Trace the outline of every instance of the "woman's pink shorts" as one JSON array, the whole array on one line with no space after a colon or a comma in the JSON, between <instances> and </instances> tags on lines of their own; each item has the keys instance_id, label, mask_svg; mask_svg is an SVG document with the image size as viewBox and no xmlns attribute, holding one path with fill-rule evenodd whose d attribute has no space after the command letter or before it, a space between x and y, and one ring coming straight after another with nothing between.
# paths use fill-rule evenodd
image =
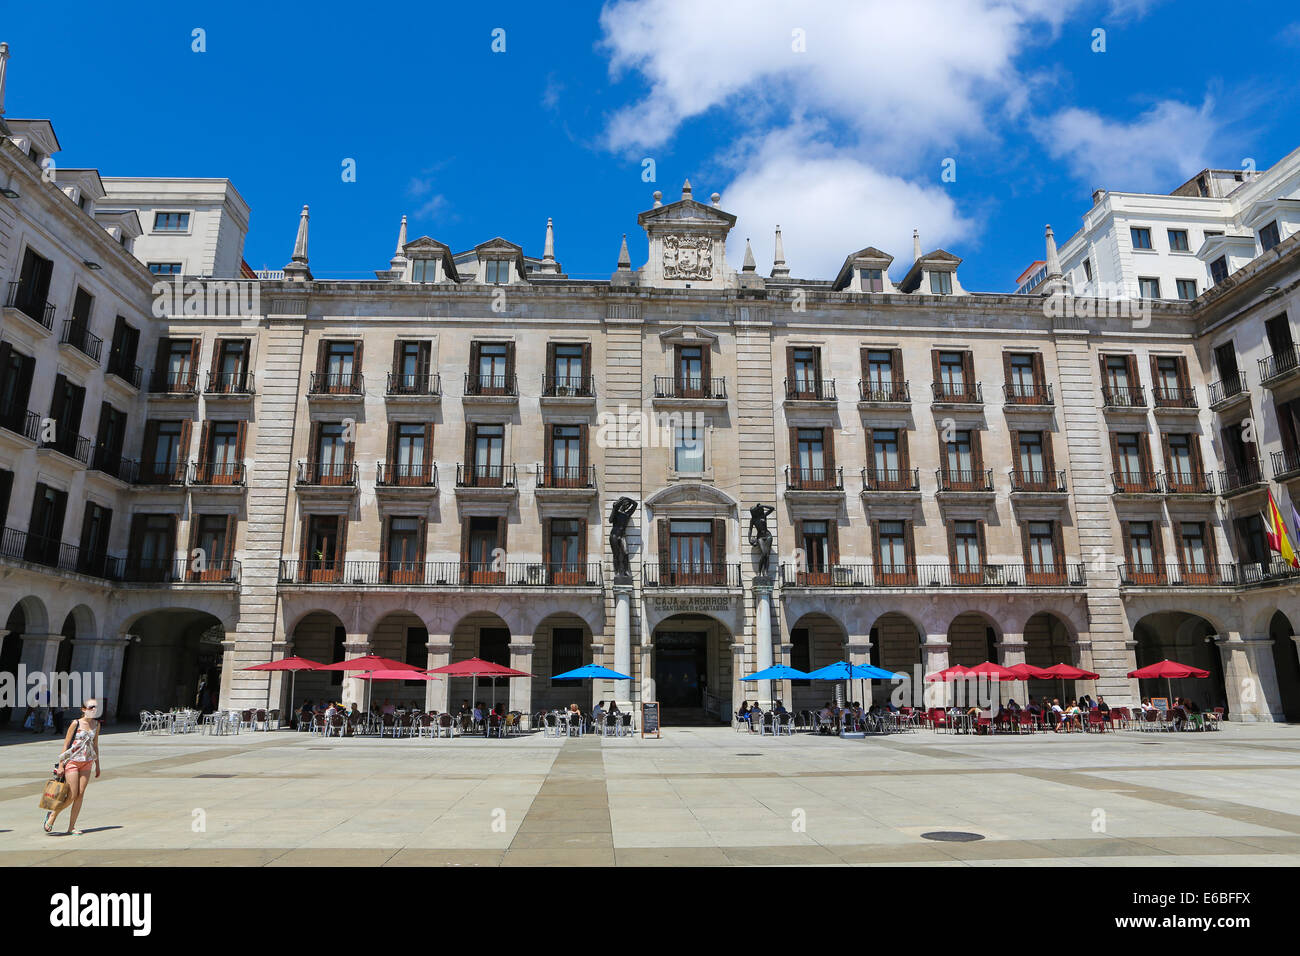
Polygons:
<instances>
[{"instance_id":1,"label":"woman's pink shorts","mask_svg":"<svg viewBox=\"0 0 1300 956\"><path fill-rule=\"evenodd\" d=\"M65 764L65 775L70 771L75 771L79 774L88 774L94 766L94 761L67 761Z\"/></svg>"}]
</instances>

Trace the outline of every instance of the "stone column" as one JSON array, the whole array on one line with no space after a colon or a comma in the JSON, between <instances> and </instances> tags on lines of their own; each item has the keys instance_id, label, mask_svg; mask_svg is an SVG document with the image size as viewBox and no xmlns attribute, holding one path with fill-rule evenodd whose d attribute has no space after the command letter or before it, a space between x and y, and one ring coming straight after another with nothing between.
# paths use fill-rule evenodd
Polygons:
<instances>
[{"instance_id":1,"label":"stone column","mask_svg":"<svg viewBox=\"0 0 1300 956\"><path fill-rule=\"evenodd\" d=\"M1004 633L1002 639L997 645L999 658L998 663L1005 667L1009 667L1026 662L1027 645L1022 634ZM1005 703L1009 699L1013 699L1022 706L1027 705L1027 681L1009 681L1000 683L1001 703Z\"/></svg>"},{"instance_id":2,"label":"stone column","mask_svg":"<svg viewBox=\"0 0 1300 956\"><path fill-rule=\"evenodd\" d=\"M48 674L54 671L57 664L58 649L61 642L66 638L61 634L44 634L24 633L20 662L25 665L29 674L40 672Z\"/></svg>"},{"instance_id":3,"label":"stone column","mask_svg":"<svg viewBox=\"0 0 1300 956\"><path fill-rule=\"evenodd\" d=\"M1244 722L1285 722L1272 648L1273 640L1267 635L1246 637L1234 635L1230 639L1216 636L1215 640L1223 662L1224 681L1230 720Z\"/></svg>"},{"instance_id":4,"label":"stone column","mask_svg":"<svg viewBox=\"0 0 1300 956\"><path fill-rule=\"evenodd\" d=\"M426 690L426 711L443 713L449 711L450 700L449 695L450 678L445 675L439 675L437 680L429 681ZM426 643L427 659L426 669L433 669L451 664L452 648L451 637L447 636L436 640L432 639Z\"/></svg>"},{"instance_id":5,"label":"stone column","mask_svg":"<svg viewBox=\"0 0 1300 956\"><path fill-rule=\"evenodd\" d=\"M273 671L265 673L269 680L268 699L268 708L279 709L281 713L281 726L287 726L289 718L293 710L293 704L290 694L296 684L291 672ZM292 656L293 640L280 639L272 642L271 661L277 661Z\"/></svg>"},{"instance_id":6,"label":"stone column","mask_svg":"<svg viewBox=\"0 0 1300 956\"><path fill-rule=\"evenodd\" d=\"M772 629L773 609L772 580L767 577L754 577L754 589L756 616L755 628L756 672L773 667L773 642ZM775 695L774 681L759 682L758 694L766 691L767 697L761 701L764 711L772 708Z\"/></svg>"},{"instance_id":7,"label":"stone column","mask_svg":"<svg viewBox=\"0 0 1300 956\"><path fill-rule=\"evenodd\" d=\"M613 585L615 604L615 626L613 664L612 669L620 673L632 676L631 615L631 604L634 586L626 582L618 582ZM653 690L648 695L645 691L647 682L651 680L652 671L645 669L646 656L643 651L641 678L642 695L640 699L653 700ZM632 708L631 691L631 682L619 681L615 684L627 685L626 691L627 699L622 699L621 688L616 688L615 697L621 708Z\"/></svg>"},{"instance_id":8,"label":"stone column","mask_svg":"<svg viewBox=\"0 0 1300 956\"><path fill-rule=\"evenodd\" d=\"M356 702L361 710L369 709L375 693L372 682L353 675L361 673L356 671L346 671L340 690L345 707L349 702ZM372 647L367 634L347 634L343 647L345 660L365 656L371 653Z\"/></svg>"},{"instance_id":9,"label":"stone column","mask_svg":"<svg viewBox=\"0 0 1300 956\"><path fill-rule=\"evenodd\" d=\"M855 666L864 665L870 665L872 644L869 637L850 636L846 645L847 659L849 663ZM860 702L864 709L869 709L873 702L873 688L870 680L851 680L846 691L846 700L850 701L862 698Z\"/></svg>"},{"instance_id":10,"label":"stone column","mask_svg":"<svg viewBox=\"0 0 1300 956\"><path fill-rule=\"evenodd\" d=\"M643 635L643 642L640 646L640 657L639 668L640 680L638 686L638 696L629 702L629 707L636 709L639 702L656 700L655 689L653 655L654 650L653 645ZM624 706L620 702L620 707Z\"/></svg>"},{"instance_id":11,"label":"stone column","mask_svg":"<svg viewBox=\"0 0 1300 956\"><path fill-rule=\"evenodd\" d=\"M120 687L123 657L129 638L125 635L117 638L78 639L74 641L71 669L81 678L80 692L83 697L97 695L100 699L106 724L115 722ZM75 701L70 706L77 707L81 701Z\"/></svg>"},{"instance_id":12,"label":"stone column","mask_svg":"<svg viewBox=\"0 0 1300 956\"><path fill-rule=\"evenodd\" d=\"M729 722L734 718L734 713L738 709L740 700L748 698L747 686L740 680L745 674L745 656L747 648L742 638L731 643L732 657L732 669L731 698L729 712L725 715Z\"/></svg>"},{"instance_id":13,"label":"stone column","mask_svg":"<svg viewBox=\"0 0 1300 956\"><path fill-rule=\"evenodd\" d=\"M532 677L518 677L508 680L509 693L508 702L509 709L531 717L532 693ZM535 648L530 635L527 641L515 640L508 645L510 656L510 668L532 674L533 655Z\"/></svg>"},{"instance_id":14,"label":"stone column","mask_svg":"<svg viewBox=\"0 0 1300 956\"><path fill-rule=\"evenodd\" d=\"M949 665L948 653L951 646L944 635L928 635L921 645L923 694L925 707L938 706L945 706L952 700L951 685L945 682L929 682L924 679L931 674L946 669Z\"/></svg>"},{"instance_id":15,"label":"stone column","mask_svg":"<svg viewBox=\"0 0 1300 956\"><path fill-rule=\"evenodd\" d=\"M793 645L789 643L777 643L774 648L774 664L792 666L792 657ZM787 710L793 710L793 690L791 681L785 680L779 682L780 690L778 696L785 704Z\"/></svg>"}]
</instances>

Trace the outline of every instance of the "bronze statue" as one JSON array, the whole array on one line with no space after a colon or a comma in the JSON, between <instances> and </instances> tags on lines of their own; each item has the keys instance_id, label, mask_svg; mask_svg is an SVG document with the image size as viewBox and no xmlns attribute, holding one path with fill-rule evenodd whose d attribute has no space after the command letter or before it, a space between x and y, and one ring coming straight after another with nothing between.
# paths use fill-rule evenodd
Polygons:
<instances>
[{"instance_id":1,"label":"bronze statue","mask_svg":"<svg viewBox=\"0 0 1300 956\"><path fill-rule=\"evenodd\" d=\"M749 533L749 544L759 549L760 555L758 570L759 575L769 575L770 561L773 544L773 536L767 522L769 517L775 512L775 508L761 504L757 504L750 509L751 523Z\"/></svg>"},{"instance_id":2,"label":"bronze statue","mask_svg":"<svg viewBox=\"0 0 1300 956\"><path fill-rule=\"evenodd\" d=\"M616 500L611 509L610 518L611 530L609 536L609 543L612 551L614 571L616 580L626 580L631 578L631 569L626 540L628 525L638 506L634 499L624 496Z\"/></svg>"}]
</instances>

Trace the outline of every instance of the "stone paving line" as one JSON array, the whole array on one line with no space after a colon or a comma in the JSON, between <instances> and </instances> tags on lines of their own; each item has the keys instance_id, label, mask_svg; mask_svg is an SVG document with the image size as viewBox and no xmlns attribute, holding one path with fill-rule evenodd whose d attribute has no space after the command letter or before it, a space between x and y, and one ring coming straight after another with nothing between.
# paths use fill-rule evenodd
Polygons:
<instances>
[{"instance_id":1,"label":"stone paving line","mask_svg":"<svg viewBox=\"0 0 1300 956\"><path fill-rule=\"evenodd\" d=\"M75 866L744 865L1300 865L1300 788L1300 727L1234 725L1217 734L994 738L948 738L923 733L856 741L819 738L757 738L722 728L669 728L662 740L527 737L507 740L321 740L286 732L217 739L109 733L104 738L105 776L90 787L82 837L45 836L35 803L58 742L46 738L0 732L0 865ZM985 837L970 843L935 843L920 836L931 830L970 831ZM1101 812L1108 822L1099 832L1088 824ZM204 813L205 828L192 828L194 810Z\"/></svg>"}]
</instances>

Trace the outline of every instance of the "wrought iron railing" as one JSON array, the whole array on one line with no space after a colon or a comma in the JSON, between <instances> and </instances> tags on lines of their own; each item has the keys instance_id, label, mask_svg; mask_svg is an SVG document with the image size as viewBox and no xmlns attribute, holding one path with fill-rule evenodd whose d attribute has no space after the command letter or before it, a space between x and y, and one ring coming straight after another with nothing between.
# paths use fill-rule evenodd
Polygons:
<instances>
[{"instance_id":1,"label":"wrought iron railing","mask_svg":"<svg viewBox=\"0 0 1300 956\"><path fill-rule=\"evenodd\" d=\"M843 491L843 468L839 467L831 469L821 468L808 468L797 466L785 466L785 486L787 491Z\"/></svg>"},{"instance_id":2,"label":"wrought iron railing","mask_svg":"<svg viewBox=\"0 0 1300 956\"><path fill-rule=\"evenodd\" d=\"M1058 565L1038 565L1022 563L986 563L962 565L950 563L906 564L837 563L818 567L803 567L787 564L781 566L782 586L818 588L961 588L980 589L1082 587L1086 585L1086 573L1083 563L1065 562Z\"/></svg>"},{"instance_id":3,"label":"wrought iron railing","mask_svg":"<svg viewBox=\"0 0 1300 956\"><path fill-rule=\"evenodd\" d=\"M1156 384L1152 390L1155 408L1173 408L1196 409L1198 405L1195 387L1180 388L1166 388Z\"/></svg>"},{"instance_id":4,"label":"wrought iron railing","mask_svg":"<svg viewBox=\"0 0 1300 956\"><path fill-rule=\"evenodd\" d=\"M238 372L209 372L207 379L206 393L218 395L248 395L253 393L254 387L254 377L251 371L240 371Z\"/></svg>"},{"instance_id":5,"label":"wrought iron railing","mask_svg":"<svg viewBox=\"0 0 1300 956\"><path fill-rule=\"evenodd\" d=\"M1008 383L1003 386L1004 397L1006 404L1018 406L1050 406L1054 404L1052 384L1036 385L1029 385Z\"/></svg>"},{"instance_id":6,"label":"wrought iron railing","mask_svg":"<svg viewBox=\"0 0 1300 956\"><path fill-rule=\"evenodd\" d=\"M1300 347L1293 345L1257 360L1261 383L1266 384L1300 370Z\"/></svg>"},{"instance_id":7,"label":"wrought iron railing","mask_svg":"<svg viewBox=\"0 0 1300 956\"><path fill-rule=\"evenodd\" d=\"M493 465L468 463L457 463L456 485L460 487L517 487L516 465L512 464Z\"/></svg>"},{"instance_id":8,"label":"wrought iron railing","mask_svg":"<svg viewBox=\"0 0 1300 956\"><path fill-rule=\"evenodd\" d=\"M464 383L464 394L478 396L518 396L517 377L513 374L492 374L470 373L466 372Z\"/></svg>"},{"instance_id":9,"label":"wrought iron railing","mask_svg":"<svg viewBox=\"0 0 1300 956\"><path fill-rule=\"evenodd\" d=\"M595 393L594 378L590 376L550 376L542 374L541 396L546 397L593 397Z\"/></svg>"},{"instance_id":10,"label":"wrought iron railing","mask_svg":"<svg viewBox=\"0 0 1300 956\"><path fill-rule=\"evenodd\" d=\"M1067 489L1064 469L1053 472L1045 471L1024 471L1016 469L1010 472L1011 491L1016 492L1037 492L1064 493Z\"/></svg>"},{"instance_id":11,"label":"wrought iron railing","mask_svg":"<svg viewBox=\"0 0 1300 956\"><path fill-rule=\"evenodd\" d=\"M711 378L668 376L654 376L654 398L663 398L726 399L725 377Z\"/></svg>"},{"instance_id":12,"label":"wrought iron railing","mask_svg":"<svg viewBox=\"0 0 1300 956\"><path fill-rule=\"evenodd\" d=\"M396 373L391 371L387 373L386 394L396 396L421 396L436 397L441 395L440 374L435 372L411 374Z\"/></svg>"},{"instance_id":13,"label":"wrought iron railing","mask_svg":"<svg viewBox=\"0 0 1300 956\"><path fill-rule=\"evenodd\" d=\"M8 285L8 291L5 305L9 308L14 308L46 329L52 332L55 306L33 292L19 281L11 281Z\"/></svg>"},{"instance_id":14,"label":"wrought iron railing","mask_svg":"<svg viewBox=\"0 0 1300 956\"><path fill-rule=\"evenodd\" d=\"M1163 492L1164 488L1161 474L1156 472L1136 471L1119 471L1111 473L1114 494L1158 494Z\"/></svg>"},{"instance_id":15,"label":"wrought iron railing","mask_svg":"<svg viewBox=\"0 0 1300 956\"><path fill-rule=\"evenodd\" d=\"M1124 386L1102 385L1103 406L1107 408L1146 408L1145 390L1140 386Z\"/></svg>"},{"instance_id":16,"label":"wrought iron railing","mask_svg":"<svg viewBox=\"0 0 1300 956\"><path fill-rule=\"evenodd\" d=\"M785 379L784 384L785 399L793 401L831 401L836 400L836 387L834 379L816 380L812 381L796 379L795 380Z\"/></svg>"},{"instance_id":17,"label":"wrought iron railing","mask_svg":"<svg viewBox=\"0 0 1300 956\"><path fill-rule=\"evenodd\" d=\"M355 463L333 462L299 461L297 467L297 484L303 486L325 486L354 487L358 484L359 471Z\"/></svg>"},{"instance_id":18,"label":"wrought iron railing","mask_svg":"<svg viewBox=\"0 0 1300 956\"><path fill-rule=\"evenodd\" d=\"M191 463L190 478L191 484L203 486L236 486L245 484L245 466L243 462L227 461L208 461L200 460Z\"/></svg>"},{"instance_id":19,"label":"wrought iron railing","mask_svg":"<svg viewBox=\"0 0 1300 956\"><path fill-rule=\"evenodd\" d=\"M85 323L77 320L65 320L62 327L60 343L69 345L98 363L102 352L103 340L89 331Z\"/></svg>"},{"instance_id":20,"label":"wrought iron railing","mask_svg":"<svg viewBox=\"0 0 1300 956\"><path fill-rule=\"evenodd\" d=\"M364 377L360 372L346 373L326 373L312 372L309 377L308 395L338 395L351 396L364 394Z\"/></svg>"},{"instance_id":21,"label":"wrought iron railing","mask_svg":"<svg viewBox=\"0 0 1300 956\"><path fill-rule=\"evenodd\" d=\"M423 462L404 463L376 462L377 485L381 487L438 487L438 478L437 463L431 463L426 467Z\"/></svg>"},{"instance_id":22,"label":"wrought iron railing","mask_svg":"<svg viewBox=\"0 0 1300 956\"><path fill-rule=\"evenodd\" d=\"M289 584L349 587L397 585L409 587L600 587L602 580L601 562L509 562L341 560L314 558L305 560L287 559L280 562L280 584Z\"/></svg>"},{"instance_id":23,"label":"wrought iron railing","mask_svg":"<svg viewBox=\"0 0 1300 956\"><path fill-rule=\"evenodd\" d=\"M648 562L643 563L643 586L649 588L741 587L740 564L706 562Z\"/></svg>"},{"instance_id":24,"label":"wrought iron railing","mask_svg":"<svg viewBox=\"0 0 1300 956\"><path fill-rule=\"evenodd\" d=\"M919 469L884 469L871 467L862 469L861 476L864 491L873 492L896 491L919 491Z\"/></svg>"},{"instance_id":25,"label":"wrought iron railing","mask_svg":"<svg viewBox=\"0 0 1300 956\"><path fill-rule=\"evenodd\" d=\"M890 382L859 380L859 401L866 403L896 404L905 403L910 403L910 386L908 381Z\"/></svg>"},{"instance_id":26,"label":"wrought iron railing","mask_svg":"<svg viewBox=\"0 0 1300 956\"><path fill-rule=\"evenodd\" d=\"M942 492L989 492L993 490L993 473L991 469L973 471L969 470L952 470L940 468L936 471L937 489Z\"/></svg>"},{"instance_id":27,"label":"wrought iron railing","mask_svg":"<svg viewBox=\"0 0 1300 956\"><path fill-rule=\"evenodd\" d=\"M983 404L982 382L951 382L937 381L932 383L933 402L938 403L969 404Z\"/></svg>"},{"instance_id":28,"label":"wrought iron railing","mask_svg":"<svg viewBox=\"0 0 1300 956\"><path fill-rule=\"evenodd\" d=\"M1226 377L1209 385L1209 404L1211 409L1215 409L1229 403L1248 390L1245 373L1239 372L1234 375Z\"/></svg>"},{"instance_id":29,"label":"wrought iron railing","mask_svg":"<svg viewBox=\"0 0 1300 956\"><path fill-rule=\"evenodd\" d=\"M562 489L566 488L587 489L595 487L596 473L594 466L556 466L536 463L537 488Z\"/></svg>"}]
</instances>

